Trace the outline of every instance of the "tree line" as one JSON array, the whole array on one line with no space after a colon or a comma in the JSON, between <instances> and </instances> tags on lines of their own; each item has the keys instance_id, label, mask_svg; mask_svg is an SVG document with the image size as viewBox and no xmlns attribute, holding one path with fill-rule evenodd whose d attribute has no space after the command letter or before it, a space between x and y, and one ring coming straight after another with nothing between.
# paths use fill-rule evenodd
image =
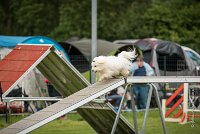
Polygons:
<instances>
[{"instance_id":1,"label":"tree line","mask_svg":"<svg viewBox=\"0 0 200 134\"><path fill-rule=\"evenodd\" d=\"M111 41L119 39L131 39L148 38L152 37L176 42L182 45L188 46L200 52L200 2L197 0L98 0L98 38L105 39ZM48 36L58 41L63 41L75 36L82 38L91 38L91 0L0 0L0 35L21 35L25 36L32 35L41 35Z\"/></svg>"}]
</instances>

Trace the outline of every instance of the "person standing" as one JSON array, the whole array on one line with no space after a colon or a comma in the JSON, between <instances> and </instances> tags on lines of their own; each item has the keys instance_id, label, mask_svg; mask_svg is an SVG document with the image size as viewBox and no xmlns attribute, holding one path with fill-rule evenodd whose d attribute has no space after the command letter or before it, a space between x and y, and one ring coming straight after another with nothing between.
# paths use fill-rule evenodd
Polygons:
<instances>
[{"instance_id":1,"label":"person standing","mask_svg":"<svg viewBox=\"0 0 200 134\"><path fill-rule=\"evenodd\" d=\"M134 95L135 93L136 98L136 102L138 110L139 109L145 109L146 107L147 100L148 96L149 86L145 83L138 83L137 85L137 83L133 85L133 90L132 88ZM130 71L131 72L131 76L150 76L154 75L154 71L153 70L148 63L144 62L144 61L142 56L138 56L136 62L133 63Z\"/></svg>"}]
</instances>

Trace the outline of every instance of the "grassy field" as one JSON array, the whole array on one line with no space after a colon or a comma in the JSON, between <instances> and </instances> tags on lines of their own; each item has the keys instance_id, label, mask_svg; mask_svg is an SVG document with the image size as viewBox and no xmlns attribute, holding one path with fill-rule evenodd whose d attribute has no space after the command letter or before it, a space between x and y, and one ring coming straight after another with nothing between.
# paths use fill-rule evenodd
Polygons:
<instances>
[{"instance_id":1,"label":"grassy field","mask_svg":"<svg viewBox=\"0 0 200 134\"><path fill-rule=\"evenodd\" d=\"M63 119L57 119L51 122L32 132L30 133L35 134L81 134L79 133L88 134L92 134L96 132L83 120L83 118L76 113L72 113L74 114L69 114ZM196 118L195 122L195 126L196 127L192 128L190 123L183 125L176 123L167 123L167 129L169 134L199 134L200 132L200 120ZM161 124L158 112L157 110L151 110L149 114L148 120L147 122L146 133L149 134L161 134L163 133ZM6 123L4 117L0 117L0 127L3 128L23 118L25 118L21 116L13 116L9 119L9 123ZM144 112L137 112L137 116L139 127L140 130L141 128L144 115ZM132 113L130 112L126 112L122 114L126 117L127 121L128 119L132 124Z\"/></svg>"}]
</instances>

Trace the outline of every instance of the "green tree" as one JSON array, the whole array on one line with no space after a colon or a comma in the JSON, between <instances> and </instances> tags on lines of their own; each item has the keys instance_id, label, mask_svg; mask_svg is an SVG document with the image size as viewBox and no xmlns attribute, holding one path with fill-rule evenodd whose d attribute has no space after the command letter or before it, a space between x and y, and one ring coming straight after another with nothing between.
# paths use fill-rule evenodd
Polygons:
<instances>
[{"instance_id":1,"label":"green tree","mask_svg":"<svg viewBox=\"0 0 200 134\"><path fill-rule=\"evenodd\" d=\"M85 37L90 38L91 34L91 7L90 0L75 0L77 1L72 0L68 0L68 1L62 3L62 4L59 9L60 18L59 19L59 25L52 31L51 36L55 38L56 40L61 41L66 40L74 36L78 36L83 38Z\"/></svg>"},{"instance_id":2,"label":"green tree","mask_svg":"<svg viewBox=\"0 0 200 134\"><path fill-rule=\"evenodd\" d=\"M179 43L182 45L186 45L195 49L196 50L200 51L200 46L199 48L200 41L198 37L200 37L199 30L200 32L200 13L199 15L200 9L200 3L193 2L185 0L176 0L178 1L173 1L159 2L152 4L152 5L144 14L142 18L144 22L140 32L144 32L142 33L147 37L155 37L160 39L169 40ZM148 27L148 32L147 30Z\"/></svg>"},{"instance_id":3,"label":"green tree","mask_svg":"<svg viewBox=\"0 0 200 134\"><path fill-rule=\"evenodd\" d=\"M186 45L200 52L200 14L200 2L196 0L127 0L98 0L98 38L100 38L112 41L119 39L124 39L131 38L129 39L149 38L153 37L161 39L174 41L180 44ZM91 0L22 0L18 1L14 0L0 0L0 34L7 35L40 35L49 36L58 41L66 40L74 36L77 36L81 38L91 38Z\"/></svg>"},{"instance_id":4,"label":"green tree","mask_svg":"<svg viewBox=\"0 0 200 134\"><path fill-rule=\"evenodd\" d=\"M6 35L49 35L52 30L53 29L57 26L59 18L59 16L57 12L59 12L58 8L59 4L59 0L50 0L52 1L45 0L39 1L41 0L22 0L18 1L12 0L2 0L0 3L0 21L2 22L0 25L1 29L0 33Z\"/></svg>"}]
</instances>

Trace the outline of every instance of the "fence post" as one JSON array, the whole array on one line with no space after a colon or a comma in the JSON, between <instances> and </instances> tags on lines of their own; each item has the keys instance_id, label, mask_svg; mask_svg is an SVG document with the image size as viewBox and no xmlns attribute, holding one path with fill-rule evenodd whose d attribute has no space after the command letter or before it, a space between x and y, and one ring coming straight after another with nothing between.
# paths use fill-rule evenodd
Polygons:
<instances>
[{"instance_id":1,"label":"fence post","mask_svg":"<svg viewBox=\"0 0 200 134\"><path fill-rule=\"evenodd\" d=\"M162 99L162 106L163 116L165 120L166 108L166 99Z\"/></svg>"},{"instance_id":2,"label":"fence post","mask_svg":"<svg viewBox=\"0 0 200 134\"><path fill-rule=\"evenodd\" d=\"M182 123L184 124L187 123L188 111L188 96L189 98L188 93L188 89L189 91L188 87L188 83L184 83L184 95L183 108L183 113L185 116L185 117Z\"/></svg>"},{"instance_id":3,"label":"fence post","mask_svg":"<svg viewBox=\"0 0 200 134\"><path fill-rule=\"evenodd\" d=\"M164 56L164 76L166 76L166 56Z\"/></svg>"},{"instance_id":4,"label":"fence post","mask_svg":"<svg viewBox=\"0 0 200 134\"><path fill-rule=\"evenodd\" d=\"M166 67L166 56L164 56L164 76L166 76L166 72L167 70L166 70L167 67ZM167 96L166 96L166 89L167 89L166 87L167 87L167 84L169 86L168 83L165 83L165 85L164 85L165 88L163 94L165 95L163 96L165 100ZM169 88L169 87L168 87Z\"/></svg>"}]
</instances>

